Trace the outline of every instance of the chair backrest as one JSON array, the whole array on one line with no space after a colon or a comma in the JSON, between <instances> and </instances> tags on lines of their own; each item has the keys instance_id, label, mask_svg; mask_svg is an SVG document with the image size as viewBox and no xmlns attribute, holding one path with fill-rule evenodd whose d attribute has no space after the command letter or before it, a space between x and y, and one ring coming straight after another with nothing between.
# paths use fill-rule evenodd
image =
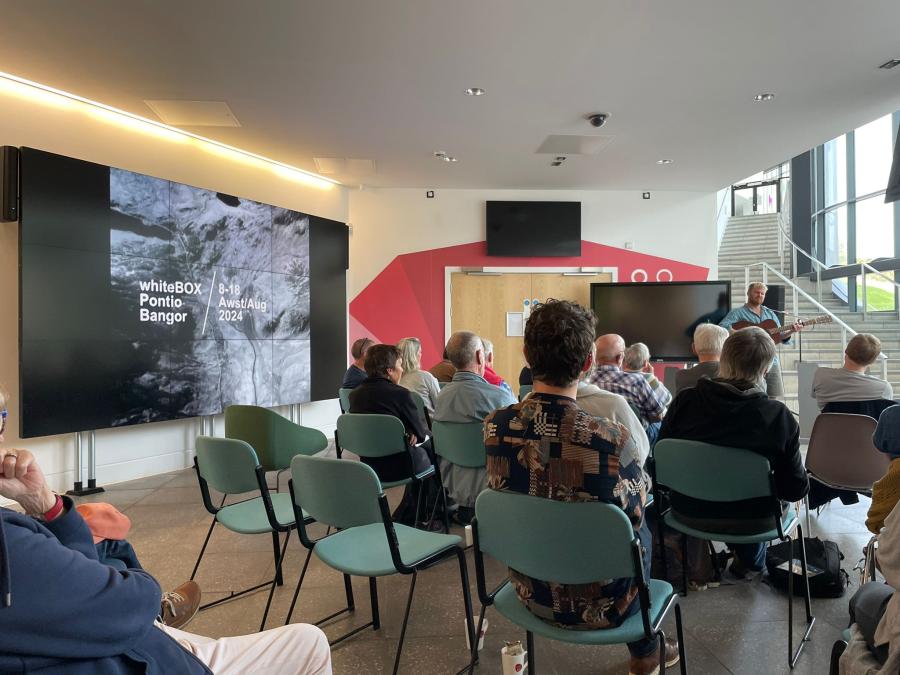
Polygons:
<instances>
[{"instance_id":1,"label":"chair backrest","mask_svg":"<svg viewBox=\"0 0 900 675\"><path fill-rule=\"evenodd\" d=\"M246 442L236 439L199 436L196 440L196 457L199 474L209 486L222 493L235 494L259 490L260 486L256 471L260 465L254 449Z\"/></svg>"},{"instance_id":2,"label":"chair backrest","mask_svg":"<svg viewBox=\"0 0 900 675\"><path fill-rule=\"evenodd\" d=\"M682 369L675 367L665 367L664 372L663 385L674 395L676 389L676 382L677 374Z\"/></svg>"},{"instance_id":3,"label":"chair backrest","mask_svg":"<svg viewBox=\"0 0 900 675\"><path fill-rule=\"evenodd\" d=\"M483 422L456 423L435 421L433 427L434 447L436 454L444 458L453 464L464 467L479 468L486 466L486 450L484 444L484 437Z\"/></svg>"},{"instance_id":4,"label":"chair backrest","mask_svg":"<svg viewBox=\"0 0 900 675\"><path fill-rule=\"evenodd\" d=\"M292 457L297 454L312 455L324 450L328 444L328 439L321 431L298 425L269 409L251 405L230 405L225 410L225 437L243 440L253 447L263 468L268 471L275 471L289 468Z\"/></svg>"},{"instance_id":5,"label":"chair backrest","mask_svg":"<svg viewBox=\"0 0 900 675\"><path fill-rule=\"evenodd\" d=\"M525 384L519 386L519 392L518 397L521 402L533 389L533 385L523 385Z\"/></svg>"},{"instance_id":6,"label":"chair backrest","mask_svg":"<svg viewBox=\"0 0 900 675\"><path fill-rule=\"evenodd\" d=\"M475 506L479 549L519 572L536 579L563 584L582 584L607 579L637 576L632 544L636 536L629 519L618 506L597 502L565 502L511 492L485 490L478 496Z\"/></svg>"},{"instance_id":7,"label":"chair backrest","mask_svg":"<svg viewBox=\"0 0 900 675\"><path fill-rule=\"evenodd\" d=\"M291 471L294 499L296 504L317 521L340 529L344 529L383 521L378 499L383 493L380 481L372 469L361 462L322 457L310 457L299 455L291 461Z\"/></svg>"},{"instance_id":8,"label":"chair backrest","mask_svg":"<svg viewBox=\"0 0 900 675\"><path fill-rule=\"evenodd\" d=\"M338 392L339 396L340 405L342 413L349 412L350 408L350 392L353 390L350 388L339 388Z\"/></svg>"},{"instance_id":9,"label":"chair backrest","mask_svg":"<svg viewBox=\"0 0 900 675\"><path fill-rule=\"evenodd\" d=\"M393 415L346 413L337 418L337 429L341 448L362 457L374 458L387 456L408 451L403 423Z\"/></svg>"},{"instance_id":10,"label":"chair backrest","mask_svg":"<svg viewBox=\"0 0 900 675\"><path fill-rule=\"evenodd\" d=\"M431 428L431 418L426 409L424 398L417 392L411 392L411 393L419 415L423 423L426 428Z\"/></svg>"},{"instance_id":11,"label":"chair backrest","mask_svg":"<svg viewBox=\"0 0 900 675\"><path fill-rule=\"evenodd\" d=\"M774 497L769 461L763 456L748 450L693 441L666 438L658 442L653 450L655 465L656 483L688 497L717 502L734 501L762 497Z\"/></svg>"},{"instance_id":12,"label":"chair backrest","mask_svg":"<svg viewBox=\"0 0 900 675\"><path fill-rule=\"evenodd\" d=\"M810 438L806 460L806 468L816 478L832 486L862 491L871 491L873 483L883 477L888 472L890 457L875 448L872 440L877 424L873 418L865 415L838 413L821 413L816 419Z\"/></svg>"}]
</instances>

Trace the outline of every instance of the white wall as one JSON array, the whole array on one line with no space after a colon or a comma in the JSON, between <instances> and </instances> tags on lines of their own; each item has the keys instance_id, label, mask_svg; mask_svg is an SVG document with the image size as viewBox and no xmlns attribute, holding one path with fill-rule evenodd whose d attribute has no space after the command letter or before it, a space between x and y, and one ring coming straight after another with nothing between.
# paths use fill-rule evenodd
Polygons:
<instances>
[{"instance_id":1,"label":"white wall","mask_svg":"<svg viewBox=\"0 0 900 675\"><path fill-rule=\"evenodd\" d=\"M176 143L105 123L78 110L59 110L0 93L0 145L28 146L216 190L345 222L349 219L348 189L336 186L324 191L287 180L262 166L210 153L194 142ZM71 489L74 473L74 438L73 434L20 441L18 437L18 315L18 226L14 223L0 223L0 380L13 394L5 445L26 447L34 451L54 490ZM182 468L192 463L194 439L199 432L199 420L183 420L97 432L98 484L105 484ZM335 400L302 406L302 424L320 428L330 437L339 410ZM221 434L223 425L219 418L216 431Z\"/></svg>"},{"instance_id":2,"label":"white wall","mask_svg":"<svg viewBox=\"0 0 900 675\"><path fill-rule=\"evenodd\" d=\"M350 241L351 299L366 287L395 256L405 253L484 240L484 201L489 200L554 200L582 201L582 239L621 248L631 241L635 251L664 257L711 268L711 279L717 277L716 196L714 192L677 192L651 191L651 200L644 200L640 191L436 190L434 199L426 198L426 189L367 189L350 192L350 219L353 229Z\"/></svg>"}]
</instances>

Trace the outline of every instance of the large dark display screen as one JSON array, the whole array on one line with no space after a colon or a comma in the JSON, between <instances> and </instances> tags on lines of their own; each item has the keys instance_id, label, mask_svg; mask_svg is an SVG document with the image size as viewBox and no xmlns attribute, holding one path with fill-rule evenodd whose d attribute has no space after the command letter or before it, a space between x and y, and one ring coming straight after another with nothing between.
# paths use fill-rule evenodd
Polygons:
<instances>
[{"instance_id":1,"label":"large dark display screen","mask_svg":"<svg viewBox=\"0 0 900 675\"><path fill-rule=\"evenodd\" d=\"M557 257L576 257L581 255L581 202L542 202L486 201L486 230L487 252L489 256L517 257L542 256Z\"/></svg>"},{"instance_id":2,"label":"large dark display screen","mask_svg":"<svg viewBox=\"0 0 900 675\"><path fill-rule=\"evenodd\" d=\"M646 343L653 359L676 361L691 361L697 358L691 351L693 332L701 322L719 323L731 309L730 281L709 281L705 282L632 283L591 283L591 306L597 318L597 335L616 333L622 336L628 345L638 342Z\"/></svg>"},{"instance_id":3,"label":"large dark display screen","mask_svg":"<svg viewBox=\"0 0 900 675\"><path fill-rule=\"evenodd\" d=\"M20 284L22 437L30 437L219 413L232 402L270 406L332 398L345 368L347 228L341 224L287 209L27 148L21 150Z\"/></svg>"}]
</instances>

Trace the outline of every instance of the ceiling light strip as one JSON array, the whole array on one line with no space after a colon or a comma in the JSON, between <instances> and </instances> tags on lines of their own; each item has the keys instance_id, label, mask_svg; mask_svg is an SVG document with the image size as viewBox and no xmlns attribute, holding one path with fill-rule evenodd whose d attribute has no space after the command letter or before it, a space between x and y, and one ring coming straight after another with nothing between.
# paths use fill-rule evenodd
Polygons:
<instances>
[{"instance_id":1,"label":"ceiling light strip","mask_svg":"<svg viewBox=\"0 0 900 675\"><path fill-rule=\"evenodd\" d=\"M267 157L124 111L114 107L36 82L0 71L0 92L19 94L39 103L56 107L67 108L73 101L90 107L86 111L104 122L116 124L134 130L152 134L170 141L177 142L193 140L210 147L203 148L234 160L252 160L264 163L277 174L287 179L305 183L317 187L326 189L336 185L342 185L339 181L316 174Z\"/></svg>"}]
</instances>

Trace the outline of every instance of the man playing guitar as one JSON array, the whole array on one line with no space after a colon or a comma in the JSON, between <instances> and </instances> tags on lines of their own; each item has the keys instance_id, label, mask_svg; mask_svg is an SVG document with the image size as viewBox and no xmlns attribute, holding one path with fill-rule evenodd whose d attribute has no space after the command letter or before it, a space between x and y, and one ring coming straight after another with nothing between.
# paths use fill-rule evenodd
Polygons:
<instances>
[{"instance_id":1,"label":"man playing guitar","mask_svg":"<svg viewBox=\"0 0 900 675\"><path fill-rule=\"evenodd\" d=\"M734 333L734 324L749 324L756 325L768 320L773 321L776 326L781 326L781 321L775 312L763 304L768 288L763 282L753 282L747 288L747 303L730 311L720 323L719 325ZM766 375L764 385L770 397L783 400L784 390L779 362L777 355ZM802 331L803 325L798 322L790 327L791 333ZM790 340L789 336L780 341L786 343ZM742 325L737 328L745 327Z\"/></svg>"}]
</instances>

